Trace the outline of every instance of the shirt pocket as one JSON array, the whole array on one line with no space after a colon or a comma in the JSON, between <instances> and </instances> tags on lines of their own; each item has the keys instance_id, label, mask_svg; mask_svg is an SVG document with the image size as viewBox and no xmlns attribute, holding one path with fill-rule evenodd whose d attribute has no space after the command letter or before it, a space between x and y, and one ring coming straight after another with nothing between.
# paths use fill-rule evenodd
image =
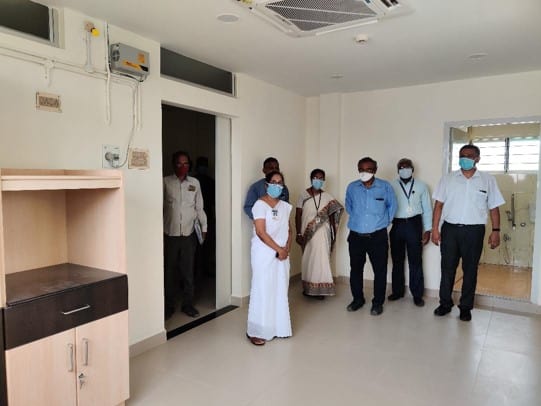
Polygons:
<instances>
[{"instance_id":1,"label":"shirt pocket","mask_svg":"<svg viewBox=\"0 0 541 406\"><path fill-rule=\"evenodd\" d=\"M488 191L484 189L480 189L476 191L475 196L475 204L477 208L481 209L485 209L487 208L488 196Z\"/></svg>"},{"instance_id":2,"label":"shirt pocket","mask_svg":"<svg viewBox=\"0 0 541 406\"><path fill-rule=\"evenodd\" d=\"M385 204L385 197L383 196L374 196L368 208L370 213L373 214L380 215L384 213L386 205Z\"/></svg>"}]
</instances>

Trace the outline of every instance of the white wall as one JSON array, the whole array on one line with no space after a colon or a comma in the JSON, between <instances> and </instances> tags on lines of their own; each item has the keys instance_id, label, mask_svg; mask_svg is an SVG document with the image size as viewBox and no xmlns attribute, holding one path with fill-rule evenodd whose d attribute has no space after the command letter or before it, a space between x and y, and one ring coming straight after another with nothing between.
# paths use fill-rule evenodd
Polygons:
<instances>
[{"instance_id":1,"label":"white wall","mask_svg":"<svg viewBox=\"0 0 541 406\"><path fill-rule=\"evenodd\" d=\"M414 162L416 169L415 175L426 181L432 191L442 174L442 156L444 137L444 126L446 122L480 119L533 116L541 113L541 71L531 72L383 90L343 94L341 98L341 131L336 135L341 146L339 157L340 198L343 199L347 184L358 177L356 163L360 157L370 156L379 162L378 176L385 179L395 178L396 162L403 157L410 157ZM439 249L431 244L425 248L425 277L427 288L439 289ZM337 254L337 271L339 275L348 275L349 267L346 238L347 230L343 223ZM320 116L314 113L317 108L311 108L307 128L313 128L319 123L336 120L337 112L319 109ZM320 106L327 104L326 95L320 98ZM371 278L371 272L367 271L365 277ZM306 161L312 162L314 158L309 156ZM540 302L541 298L535 296L534 301ZM538 235L537 246L541 240Z\"/></svg>"},{"instance_id":2,"label":"white wall","mask_svg":"<svg viewBox=\"0 0 541 406\"><path fill-rule=\"evenodd\" d=\"M141 85L142 113L142 129L136 132L132 146L150 149L150 169L143 171L124 169L126 200L127 261L129 284L130 328L130 344L153 338L163 339L164 327L163 317L162 190L161 146L161 102L232 117L231 151L216 151L229 162L224 173L218 174L231 183L231 210L217 212L218 216L231 216L232 252L231 264L233 271L232 280L233 296L243 297L249 294L249 241L252 228L242 212L244 197L250 183L259 178L263 159L268 155L278 156L295 200L304 173L305 101L302 97L243 75L238 76L239 97L235 98L159 77L159 44L116 27L110 27L111 43L121 42L150 52L150 77ZM46 85L43 66L1 55L3 46L83 65L85 57L83 22L91 19L103 34L104 23L70 10L64 10L65 50L0 32L0 75L1 99L0 166L18 168L101 168L101 144L111 144L126 148L132 122L132 91L128 86L113 83L111 96L112 118L110 125L106 121L105 82L100 79L54 69L51 85ZM35 95L37 91L59 94L62 100L62 114L35 110ZM92 55L95 67L104 71L105 44L102 36L93 40Z\"/></svg>"}]
</instances>

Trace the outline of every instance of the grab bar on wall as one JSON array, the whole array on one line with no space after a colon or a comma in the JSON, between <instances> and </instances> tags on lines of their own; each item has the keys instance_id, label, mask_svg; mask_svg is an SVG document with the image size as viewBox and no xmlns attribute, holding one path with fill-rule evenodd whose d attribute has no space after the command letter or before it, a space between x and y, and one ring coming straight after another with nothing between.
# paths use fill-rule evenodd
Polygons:
<instances>
[{"instance_id":1,"label":"grab bar on wall","mask_svg":"<svg viewBox=\"0 0 541 406\"><path fill-rule=\"evenodd\" d=\"M511 196L511 217L512 229L515 230L516 228L515 209L515 194L514 192Z\"/></svg>"}]
</instances>

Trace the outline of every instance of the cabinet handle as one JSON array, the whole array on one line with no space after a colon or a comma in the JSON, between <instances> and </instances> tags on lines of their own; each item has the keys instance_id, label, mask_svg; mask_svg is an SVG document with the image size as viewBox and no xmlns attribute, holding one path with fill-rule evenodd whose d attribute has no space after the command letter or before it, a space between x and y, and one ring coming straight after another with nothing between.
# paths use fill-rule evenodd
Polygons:
<instances>
[{"instance_id":1,"label":"cabinet handle","mask_svg":"<svg viewBox=\"0 0 541 406\"><path fill-rule=\"evenodd\" d=\"M74 352L73 343L72 345L71 343L67 345L68 351L68 372L73 372L74 370Z\"/></svg>"},{"instance_id":2,"label":"cabinet handle","mask_svg":"<svg viewBox=\"0 0 541 406\"><path fill-rule=\"evenodd\" d=\"M62 316L63 315L67 315L71 314L84 310L89 309L91 306L88 304L86 304L86 305L76 309L64 312L65 311L61 311Z\"/></svg>"},{"instance_id":3,"label":"cabinet handle","mask_svg":"<svg viewBox=\"0 0 541 406\"><path fill-rule=\"evenodd\" d=\"M85 338L82 339L83 347L83 364L84 366L88 366L88 356L89 344L89 340Z\"/></svg>"}]
</instances>

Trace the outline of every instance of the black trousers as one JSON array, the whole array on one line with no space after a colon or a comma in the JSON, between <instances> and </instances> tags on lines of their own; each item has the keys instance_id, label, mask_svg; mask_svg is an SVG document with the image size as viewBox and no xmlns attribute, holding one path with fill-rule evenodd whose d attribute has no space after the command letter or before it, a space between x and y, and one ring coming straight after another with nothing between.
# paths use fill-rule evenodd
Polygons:
<instances>
[{"instance_id":1,"label":"black trousers","mask_svg":"<svg viewBox=\"0 0 541 406\"><path fill-rule=\"evenodd\" d=\"M374 297L372 301L372 305L383 305L385 299L387 276L388 248L389 248L387 229L385 228L370 234L360 234L350 230L348 238L350 261L350 287L354 301L364 301L363 284L363 272L367 253L374 272Z\"/></svg>"},{"instance_id":2,"label":"black trousers","mask_svg":"<svg viewBox=\"0 0 541 406\"><path fill-rule=\"evenodd\" d=\"M194 261L196 246L197 243L195 233L193 233L189 236L164 236L164 249L165 271L164 280L165 302L165 307L171 309L175 308L176 297L182 286L182 305L192 304L194 293Z\"/></svg>"},{"instance_id":3,"label":"black trousers","mask_svg":"<svg viewBox=\"0 0 541 406\"><path fill-rule=\"evenodd\" d=\"M407 250L407 256L409 268L409 288L414 298L422 298L424 291L424 279L422 263L422 237L423 231L422 216L418 215L407 219L394 219L392 228L389 235L390 239L391 256L393 264L392 271L392 292L397 295L403 296L405 292L405 259Z\"/></svg>"},{"instance_id":4,"label":"black trousers","mask_svg":"<svg viewBox=\"0 0 541 406\"><path fill-rule=\"evenodd\" d=\"M462 290L459 305L460 309L469 310L473 309L477 278L478 265L482 251L485 231L485 225L457 225L444 222L441 231L441 244L440 242L441 261L440 304L446 307L453 307L452 293L455 280L456 270L460 260L462 260L463 278Z\"/></svg>"}]
</instances>

